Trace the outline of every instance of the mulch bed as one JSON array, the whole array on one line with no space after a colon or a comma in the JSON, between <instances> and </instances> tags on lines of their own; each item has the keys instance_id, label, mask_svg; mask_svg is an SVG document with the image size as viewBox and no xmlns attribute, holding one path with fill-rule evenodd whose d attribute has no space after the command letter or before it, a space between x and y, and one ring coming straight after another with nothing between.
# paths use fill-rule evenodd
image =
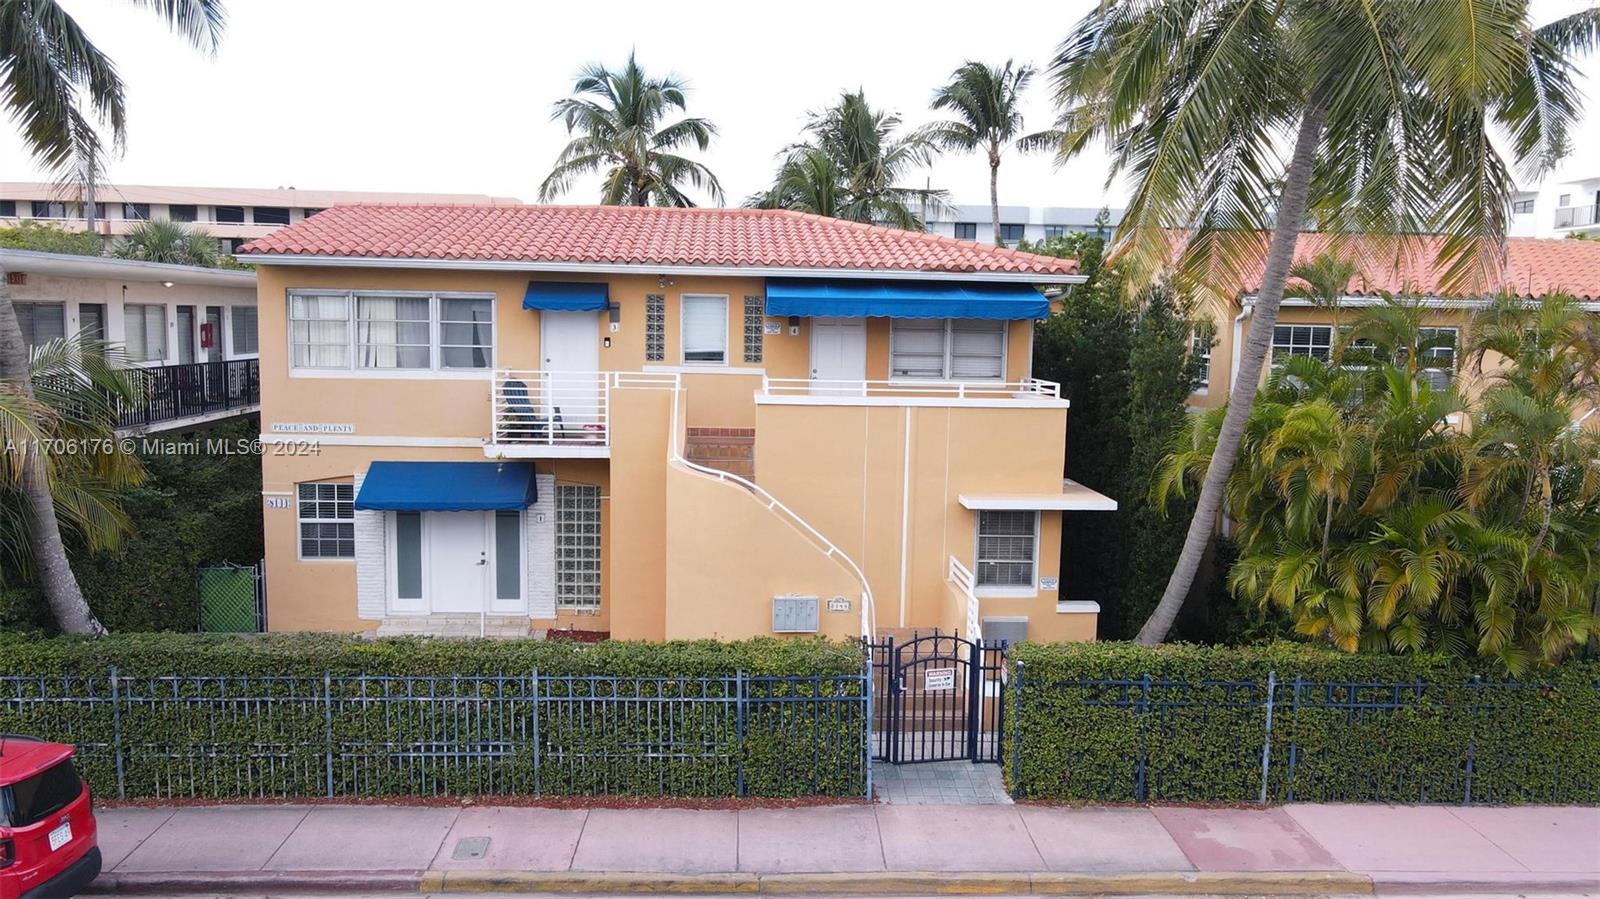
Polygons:
<instances>
[{"instance_id":1,"label":"mulch bed","mask_svg":"<svg viewBox=\"0 0 1600 899\"><path fill-rule=\"evenodd\" d=\"M655 808L725 810L812 807L867 804L862 798L816 796L789 798L736 797L702 798L603 796L511 796L453 797L307 797L215 800L194 798L113 800L95 798L97 808L168 808L173 807L351 805L461 808L484 806L568 809L650 809Z\"/></svg>"}]
</instances>

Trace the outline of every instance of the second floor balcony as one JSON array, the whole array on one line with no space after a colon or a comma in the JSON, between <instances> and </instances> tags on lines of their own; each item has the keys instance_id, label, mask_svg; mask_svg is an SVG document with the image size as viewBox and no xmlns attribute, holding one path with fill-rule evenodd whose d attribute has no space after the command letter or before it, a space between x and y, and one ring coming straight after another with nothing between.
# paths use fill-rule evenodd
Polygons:
<instances>
[{"instance_id":1,"label":"second floor balcony","mask_svg":"<svg viewBox=\"0 0 1600 899\"><path fill-rule=\"evenodd\" d=\"M136 394L133 401L119 404L118 430L162 431L260 410L260 376L258 359L245 359L144 367L128 370Z\"/></svg>"},{"instance_id":2,"label":"second floor balcony","mask_svg":"<svg viewBox=\"0 0 1600 899\"><path fill-rule=\"evenodd\" d=\"M1600 223L1600 204L1558 207L1555 211L1554 227L1564 229L1590 226Z\"/></svg>"}]
</instances>

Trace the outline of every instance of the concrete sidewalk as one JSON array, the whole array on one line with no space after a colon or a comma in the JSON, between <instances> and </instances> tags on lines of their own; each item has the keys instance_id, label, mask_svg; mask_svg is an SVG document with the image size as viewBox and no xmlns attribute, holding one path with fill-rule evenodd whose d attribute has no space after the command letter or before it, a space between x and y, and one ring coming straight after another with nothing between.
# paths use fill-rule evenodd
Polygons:
<instances>
[{"instance_id":1,"label":"concrete sidewalk","mask_svg":"<svg viewBox=\"0 0 1600 899\"><path fill-rule=\"evenodd\" d=\"M1486 808L1302 805L1266 809L1132 808L1065 808L1034 806L855 806L727 811L647 809L450 808L316 805L106 809L98 812L105 871L96 889L140 891L424 891L499 889L526 892L830 892L918 894L932 892L1271 893L1295 895L1383 892L1600 893L1600 808Z\"/></svg>"}]
</instances>

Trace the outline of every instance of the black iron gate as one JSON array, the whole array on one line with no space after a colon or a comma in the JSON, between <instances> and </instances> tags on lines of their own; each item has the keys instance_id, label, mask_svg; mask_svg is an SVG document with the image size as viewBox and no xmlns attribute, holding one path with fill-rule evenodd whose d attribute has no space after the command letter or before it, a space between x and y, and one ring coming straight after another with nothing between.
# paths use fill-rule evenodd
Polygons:
<instances>
[{"instance_id":1,"label":"black iron gate","mask_svg":"<svg viewBox=\"0 0 1600 899\"><path fill-rule=\"evenodd\" d=\"M1004 714L1005 642L987 643L937 631L898 644L891 636L869 645L874 677L874 759L896 764L958 760L999 763L1001 755Z\"/></svg>"}]
</instances>

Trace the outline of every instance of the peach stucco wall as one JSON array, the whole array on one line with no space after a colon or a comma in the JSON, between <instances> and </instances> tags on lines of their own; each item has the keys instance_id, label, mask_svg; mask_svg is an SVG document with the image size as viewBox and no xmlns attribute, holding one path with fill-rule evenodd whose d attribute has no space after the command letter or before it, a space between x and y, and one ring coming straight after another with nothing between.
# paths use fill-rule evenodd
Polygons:
<instances>
[{"instance_id":1,"label":"peach stucco wall","mask_svg":"<svg viewBox=\"0 0 1600 899\"><path fill-rule=\"evenodd\" d=\"M744 362L743 298L765 293L761 279L677 277L663 288L654 276L606 277L621 317L615 333L601 320L601 370L679 372L684 394L675 419L672 393L657 386L619 387L612 391L609 459L537 459L535 465L561 481L602 487L602 605L600 615L562 615L534 626L609 630L616 638L729 637L769 632L772 596L787 593L850 598L851 614L822 612L824 632L841 636L859 631L860 588L850 571L743 489L668 465L668 440L688 426L755 428L758 484L789 505L864 566L877 599L878 624L942 625L948 603L947 560L952 555L971 566L976 516L958 504L959 493L1059 492L1065 443L1066 409L756 404L762 376L803 379L810 373L809 321L790 335L788 319L768 318L780 333L764 335L762 362ZM270 495L291 495L298 482L351 478L375 460L482 460L489 431L489 373L296 375L288 372L286 291L292 288L426 290L490 293L495 297L496 368L536 369L541 361L539 315L520 306L528 273L262 266L259 273L264 434L277 422L350 424L352 433L306 441L321 444L309 455L268 454L263 461L264 490ZM265 510L271 628L275 630L361 630L376 624L356 618L354 561L298 561L294 507ZM728 365L700 366L682 364L678 312L684 294L726 294L729 308ZM1093 616L1056 614L1056 590L1040 590L1030 596L983 599L984 615L1029 616L1031 637L1092 638ZM666 296L665 360L644 362L645 296ZM1013 322L1007 332L1007 379L1018 380L1030 374L1032 323ZM1059 570L1060 515L1041 514L1038 576L1055 577ZM888 379L889 322L869 319L867 378Z\"/></svg>"}]
</instances>

